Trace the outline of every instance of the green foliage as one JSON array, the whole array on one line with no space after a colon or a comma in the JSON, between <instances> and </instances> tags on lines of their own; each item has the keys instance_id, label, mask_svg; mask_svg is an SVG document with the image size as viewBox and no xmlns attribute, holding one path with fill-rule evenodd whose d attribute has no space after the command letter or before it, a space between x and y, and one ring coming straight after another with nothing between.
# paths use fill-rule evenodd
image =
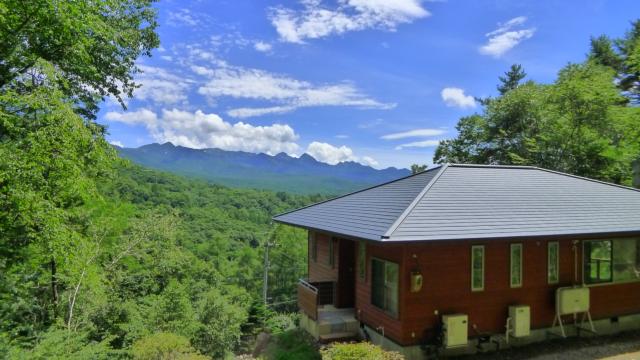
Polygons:
<instances>
[{"instance_id":1,"label":"green foliage","mask_svg":"<svg viewBox=\"0 0 640 360\"><path fill-rule=\"evenodd\" d=\"M461 118L456 127L459 133L457 138L442 141L435 152L434 162L533 165L578 175L628 185L632 183L632 162L640 155L640 108L628 105L633 96L633 88L620 89L620 79L630 74L628 50L620 51L619 55L612 47L614 43L622 49L620 41L614 42L605 37L592 39L592 52L589 59L581 64L569 64L559 72L557 80L553 84L543 85L529 81L523 84L518 83L525 75L521 67L515 66L501 78L500 97L481 100L484 107L483 113ZM633 48L636 35L629 33L625 49ZM618 61L627 64L618 69Z\"/></svg>"},{"instance_id":2,"label":"green foliage","mask_svg":"<svg viewBox=\"0 0 640 360\"><path fill-rule=\"evenodd\" d=\"M134 360L205 360L210 358L200 354L189 344L189 340L184 337L170 333L157 333L141 339L133 344L131 352Z\"/></svg>"},{"instance_id":3,"label":"green foliage","mask_svg":"<svg viewBox=\"0 0 640 360\"><path fill-rule=\"evenodd\" d=\"M386 351L381 348L380 347L367 342L362 342L360 343L335 343L324 349L321 352L323 360L357 360L361 359L378 360L401 360L405 358L398 353Z\"/></svg>"},{"instance_id":4,"label":"green foliage","mask_svg":"<svg viewBox=\"0 0 640 360\"><path fill-rule=\"evenodd\" d=\"M142 55L150 55L150 50L160 44L154 31L156 26L156 14L151 5L153 0L110 0L96 1L32 0L28 1L14 0L1 0L0 6L0 88L5 88L9 85L18 92L24 93L24 88L39 73L37 64L44 61L54 65L66 81L58 87L65 93L65 97L74 103L81 114L90 117L97 113L97 105L105 95L113 95L123 104L123 96L130 96L135 86L132 74L137 71L135 60Z\"/></svg>"},{"instance_id":5,"label":"green foliage","mask_svg":"<svg viewBox=\"0 0 640 360\"><path fill-rule=\"evenodd\" d=\"M428 167L429 166L425 164L421 165L417 164L412 164L410 169L412 174L418 174L418 173L426 171Z\"/></svg>"},{"instance_id":6,"label":"green foliage","mask_svg":"<svg viewBox=\"0 0 640 360\"><path fill-rule=\"evenodd\" d=\"M270 360L295 360L300 359L317 360L321 359L320 355L312 338L307 333L299 329L284 332L275 336L266 352L265 357Z\"/></svg>"},{"instance_id":7,"label":"green foliage","mask_svg":"<svg viewBox=\"0 0 640 360\"><path fill-rule=\"evenodd\" d=\"M99 342L90 340L86 332L71 332L65 329L57 329L53 328L42 335L34 347L28 350L14 349L9 352L8 359L22 359L61 360L65 359L76 360L89 360L112 359L123 354L110 348L107 340Z\"/></svg>"}]
</instances>

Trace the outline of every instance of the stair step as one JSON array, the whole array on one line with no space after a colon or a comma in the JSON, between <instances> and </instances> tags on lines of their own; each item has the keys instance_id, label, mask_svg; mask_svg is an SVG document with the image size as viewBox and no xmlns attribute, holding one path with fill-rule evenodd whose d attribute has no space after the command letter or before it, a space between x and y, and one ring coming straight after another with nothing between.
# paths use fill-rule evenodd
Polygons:
<instances>
[{"instance_id":1,"label":"stair step","mask_svg":"<svg viewBox=\"0 0 640 360\"><path fill-rule=\"evenodd\" d=\"M333 333L321 335L319 337L319 341L322 342L329 342L341 340L353 339L357 337L357 333L349 332L340 332L336 333Z\"/></svg>"}]
</instances>

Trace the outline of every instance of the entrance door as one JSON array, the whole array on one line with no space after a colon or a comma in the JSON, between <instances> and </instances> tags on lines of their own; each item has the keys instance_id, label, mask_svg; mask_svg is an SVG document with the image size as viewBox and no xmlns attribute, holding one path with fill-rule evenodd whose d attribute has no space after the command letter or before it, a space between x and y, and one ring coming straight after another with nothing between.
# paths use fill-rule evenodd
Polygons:
<instances>
[{"instance_id":1,"label":"entrance door","mask_svg":"<svg viewBox=\"0 0 640 360\"><path fill-rule=\"evenodd\" d=\"M344 239L339 239L338 273L338 281L336 285L337 289L336 300L335 306L339 308L345 308L354 307L355 303L355 266L356 242Z\"/></svg>"}]
</instances>

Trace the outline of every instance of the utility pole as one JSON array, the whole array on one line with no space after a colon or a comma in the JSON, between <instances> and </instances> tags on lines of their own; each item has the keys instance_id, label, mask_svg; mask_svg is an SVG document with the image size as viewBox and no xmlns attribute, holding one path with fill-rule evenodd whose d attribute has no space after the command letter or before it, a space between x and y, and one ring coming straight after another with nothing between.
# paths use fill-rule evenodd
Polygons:
<instances>
[{"instance_id":1,"label":"utility pole","mask_svg":"<svg viewBox=\"0 0 640 360\"><path fill-rule=\"evenodd\" d=\"M271 245L270 240L269 238L265 243L264 258L264 263L263 286L263 298L265 306L268 304L268 280L269 258L269 249Z\"/></svg>"}]
</instances>

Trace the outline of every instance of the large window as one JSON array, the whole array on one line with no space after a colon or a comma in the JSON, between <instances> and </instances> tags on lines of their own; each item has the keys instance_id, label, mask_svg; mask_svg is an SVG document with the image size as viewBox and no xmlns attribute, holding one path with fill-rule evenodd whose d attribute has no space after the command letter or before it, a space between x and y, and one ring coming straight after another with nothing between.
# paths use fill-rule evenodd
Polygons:
<instances>
[{"instance_id":1,"label":"large window","mask_svg":"<svg viewBox=\"0 0 640 360\"><path fill-rule=\"evenodd\" d=\"M547 252L548 250L547 259L547 275L549 284L555 284L559 282L559 242L549 242L547 246L548 247Z\"/></svg>"},{"instance_id":2,"label":"large window","mask_svg":"<svg viewBox=\"0 0 640 360\"><path fill-rule=\"evenodd\" d=\"M522 261L523 263L522 254L522 244L511 244L510 249L510 286L513 288L522 286Z\"/></svg>"},{"instance_id":3,"label":"large window","mask_svg":"<svg viewBox=\"0 0 640 360\"><path fill-rule=\"evenodd\" d=\"M640 280L640 239L620 239L616 240L613 240L613 280L617 282Z\"/></svg>"},{"instance_id":4,"label":"large window","mask_svg":"<svg viewBox=\"0 0 640 360\"><path fill-rule=\"evenodd\" d=\"M394 317L398 317L398 300L399 286L398 282L399 276L399 264L374 258L371 262L372 266L371 270L372 288L372 304L385 311Z\"/></svg>"},{"instance_id":5,"label":"large window","mask_svg":"<svg viewBox=\"0 0 640 360\"><path fill-rule=\"evenodd\" d=\"M606 282L612 282L612 240L593 240L584 242L584 279L586 283L590 284Z\"/></svg>"},{"instance_id":6,"label":"large window","mask_svg":"<svg viewBox=\"0 0 640 360\"><path fill-rule=\"evenodd\" d=\"M603 240L590 240L584 242L584 281L589 284L612 282L619 282L636 281L640 280L640 238L627 238L625 239Z\"/></svg>"},{"instance_id":7,"label":"large window","mask_svg":"<svg viewBox=\"0 0 640 360\"><path fill-rule=\"evenodd\" d=\"M471 287L472 291L480 291L484 290L484 246L480 245L476 245L471 247Z\"/></svg>"},{"instance_id":8,"label":"large window","mask_svg":"<svg viewBox=\"0 0 640 360\"><path fill-rule=\"evenodd\" d=\"M366 244L364 241L360 241L359 243L358 260L358 271L360 279L365 279L366 277Z\"/></svg>"}]
</instances>

